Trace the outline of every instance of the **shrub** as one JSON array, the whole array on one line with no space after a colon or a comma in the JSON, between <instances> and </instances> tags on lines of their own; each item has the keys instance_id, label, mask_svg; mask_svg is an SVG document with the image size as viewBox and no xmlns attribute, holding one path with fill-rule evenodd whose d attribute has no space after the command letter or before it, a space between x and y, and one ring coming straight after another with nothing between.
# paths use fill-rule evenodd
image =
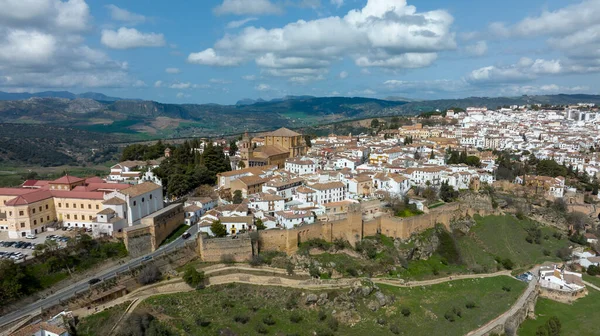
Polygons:
<instances>
[{"instance_id":1,"label":"shrub","mask_svg":"<svg viewBox=\"0 0 600 336\"><path fill-rule=\"evenodd\" d=\"M460 308L454 307L453 307L452 311L456 316L461 317L462 317L462 310Z\"/></svg>"},{"instance_id":2,"label":"shrub","mask_svg":"<svg viewBox=\"0 0 600 336\"><path fill-rule=\"evenodd\" d=\"M468 309L472 309L477 307L476 303L472 301L468 301L465 306Z\"/></svg>"},{"instance_id":3,"label":"shrub","mask_svg":"<svg viewBox=\"0 0 600 336\"><path fill-rule=\"evenodd\" d=\"M449 311L444 314L444 318L450 322L454 322L455 320L455 314L453 312Z\"/></svg>"},{"instance_id":4,"label":"shrub","mask_svg":"<svg viewBox=\"0 0 600 336\"><path fill-rule=\"evenodd\" d=\"M333 331L337 331L339 327L339 323L337 319L333 317L328 320L328 324L329 328Z\"/></svg>"},{"instance_id":5,"label":"shrub","mask_svg":"<svg viewBox=\"0 0 600 336\"><path fill-rule=\"evenodd\" d=\"M286 264L286 271L288 275L294 275L294 269L295 267L293 263L288 261Z\"/></svg>"},{"instance_id":6,"label":"shrub","mask_svg":"<svg viewBox=\"0 0 600 336\"><path fill-rule=\"evenodd\" d=\"M315 332L316 336L333 336L334 334L331 330L323 328L319 329Z\"/></svg>"},{"instance_id":7,"label":"shrub","mask_svg":"<svg viewBox=\"0 0 600 336\"><path fill-rule=\"evenodd\" d=\"M233 255L229 254L223 254L221 258L221 262L225 264L233 264L235 263L235 259Z\"/></svg>"},{"instance_id":8,"label":"shrub","mask_svg":"<svg viewBox=\"0 0 600 336\"><path fill-rule=\"evenodd\" d=\"M266 334L268 333L268 329L263 324L259 323L258 323L255 328L256 332L260 334Z\"/></svg>"},{"instance_id":9,"label":"shrub","mask_svg":"<svg viewBox=\"0 0 600 336\"><path fill-rule=\"evenodd\" d=\"M310 276L314 278L318 278L320 277L320 273L318 268L315 264L311 264L309 267L309 272Z\"/></svg>"},{"instance_id":10,"label":"shrub","mask_svg":"<svg viewBox=\"0 0 600 336\"><path fill-rule=\"evenodd\" d=\"M453 236L447 231L442 227L438 227L437 234L440 242L436 252L448 263L458 265L462 263L460 252L458 248L455 240Z\"/></svg>"},{"instance_id":11,"label":"shrub","mask_svg":"<svg viewBox=\"0 0 600 336\"><path fill-rule=\"evenodd\" d=\"M393 334L398 335L401 333L401 330L399 326L395 324L394 324L390 326L390 330Z\"/></svg>"},{"instance_id":12,"label":"shrub","mask_svg":"<svg viewBox=\"0 0 600 336\"><path fill-rule=\"evenodd\" d=\"M570 249L568 247L564 247L562 248L557 250L556 252L556 256L562 260L564 261L568 261L570 259L571 253Z\"/></svg>"},{"instance_id":13,"label":"shrub","mask_svg":"<svg viewBox=\"0 0 600 336\"><path fill-rule=\"evenodd\" d=\"M383 318L378 318L377 321L378 324L383 326L383 325L387 324L387 321Z\"/></svg>"},{"instance_id":14,"label":"shrub","mask_svg":"<svg viewBox=\"0 0 600 336\"><path fill-rule=\"evenodd\" d=\"M301 322L303 318L302 317L298 312L294 311L290 316L290 321L293 323L297 323Z\"/></svg>"},{"instance_id":15,"label":"shrub","mask_svg":"<svg viewBox=\"0 0 600 336\"><path fill-rule=\"evenodd\" d=\"M272 315L268 315L268 316L263 318L263 323L269 326L275 325L276 323L276 322Z\"/></svg>"},{"instance_id":16,"label":"shrub","mask_svg":"<svg viewBox=\"0 0 600 336\"><path fill-rule=\"evenodd\" d=\"M206 327L208 327L211 323L210 321L206 320L201 317L196 318L196 322L195 320L197 326Z\"/></svg>"},{"instance_id":17,"label":"shrub","mask_svg":"<svg viewBox=\"0 0 600 336\"><path fill-rule=\"evenodd\" d=\"M349 248L351 248L351 246L349 242L348 241L341 238L338 238L334 240L333 244L337 250L341 250Z\"/></svg>"},{"instance_id":18,"label":"shrub","mask_svg":"<svg viewBox=\"0 0 600 336\"><path fill-rule=\"evenodd\" d=\"M286 302L286 307L288 310L292 310L298 307L298 300L296 295L293 294L289 296Z\"/></svg>"},{"instance_id":19,"label":"shrub","mask_svg":"<svg viewBox=\"0 0 600 336\"><path fill-rule=\"evenodd\" d=\"M356 268L350 266L346 268L346 272L351 276L353 277L357 277L359 274L357 270L356 269Z\"/></svg>"},{"instance_id":20,"label":"shrub","mask_svg":"<svg viewBox=\"0 0 600 336\"><path fill-rule=\"evenodd\" d=\"M402 308L401 312L403 316L407 317L411 315L411 311L410 309L405 307L406 308Z\"/></svg>"},{"instance_id":21,"label":"shrub","mask_svg":"<svg viewBox=\"0 0 600 336\"><path fill-rule=\"evenodd\" d=\"M318 319L321 321L323 321L327 319L327 314L322 310L321 309L318 313Z\"/></svg>"},{"instance_id":22,"label":"shrub","mask_svg":"<svg viewBox=\"0 0 600 336\"><path fill-rule=\"evenodd\" d=\"M505 285L505 286L502 287L502 290L506 292L510 292L511 291L511 287Z\"/></svg>"},{"instance_id":23,"label":"shrub","mask_svg":"<svg viewBox=\"0 0 600 336\"><path fill-rule=\"evenodd\" d=\"M259 266L263 264L264 262L263 257L260 255L254 255L250 261L249 264L252 266Z\"/></svg>"},{"instance_id":24,"label":"shrub","mask_svg":"<svg viewBox=\"0 0 600 336\"><path fill-rule=\"evenodd\" d=\"M545 249L543 251L543 255L546 256L550 256L551 254L551 252L549 250Z\"/></svg>"},{"instance_id":25,"label":"shrub","mask_svg":"<svg viewBox=\"0 0 600 336\"><path fill-rule=\"evenodd\" d=\"M595 276L600 275L600 266L590 265L587 270L587 274L591 276Z\"/></svg>"},{"instance_id":26,"label":"shrub","mask_svg":"<svg viewBox=\"0 0 600 336\"><path fill-rule=\"evenodd\" d=\"M189 265L188 265L184 271L183 280L190 286L197 289L203 288L204 284L205 278L204 272L198 272L193 266Z\"/></svg>"},{"instance_id":27,"label":"shrub","mask_svg":"<svg viewBox=\"0 0 600 336\"><path fill-rule=\"evenodd\" d=\"M146 285L154 283L160 280L162 275L160 271L157 266L153 263L146 265L139 273L137 278L138 282L142 285Z\"/></svg>"},{"instance_id":28,"label":"shrub","mask_svg":"<svg viewBox=\"0 0 600 336\"><path fill-rule=\"evenodd\" d=\"M245 315L244 315L239 314L234 316L234 321L238 323L245 324L250 320L249 316Z\"/></svg>"},{"instance_id":29,"label":"shrub","mask_svg":"<svg viewBox=\"0 0 600 336\"><path fill-rule=\"evenodd\" d=\"M514 262L511 259L507 258L502 260L502 265L505 269L510 270L512 270L514 266Z\"/></svg>"}]
</instances>

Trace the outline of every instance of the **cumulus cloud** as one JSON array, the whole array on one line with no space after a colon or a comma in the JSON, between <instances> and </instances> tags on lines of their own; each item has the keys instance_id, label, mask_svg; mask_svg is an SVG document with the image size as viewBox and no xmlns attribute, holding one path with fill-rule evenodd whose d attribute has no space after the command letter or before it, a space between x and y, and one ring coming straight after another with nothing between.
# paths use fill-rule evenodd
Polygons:
<instances>
[{"instance_id":1,"label":"cumulus cloud","mask_svg":"<svg viewBox=\"0 0 600 336\"><path fill-rule=\"evenodd\" d=\"M154 85L155 88L159 88L162 87L163 83L161 80L159 80L155 82Z\"/></svg>"},{"instance_id":2,"label":"cumulus cloud","mask_svg":"<svg viewBox=\"0 0 600 336\"><path fill-rule=\"evenodd\" d=\"M257 79L257 76L255 75L244 75L246 76L242 76L242 79L250 81L253 81Z\"/></svg>"},{"instance_id":3,"label":"cumulus cloud","mask_svg":"<svg viewBox=\"0 0 600 336\"><path fill-rule=\"evenodd\" d=\"M326 73L331 64L347 57L353 58L355 63L362 67L378 67L395 69L427 67L437 59L437 52L456 49L455 37L452 30L453 18L448 12L441 10L418 12L416 8L398 0L369 0L363 8L349 11L344 17L332 16L309 21L301 20L273 29L247 27L237 34L228 34L215 43L214 47L189 55L188 60L194 63L219 66L240 64L253 59L263 70L263 74L293 78L310 76L317 81Z\"/></svg>"},{"instance_id":4,"label":"cumulus cloud","mask_svg":"<svg viewBox=\"0 0 600 336\"><path fill-rule=\"evenodd\" d=\"M261 91L267 91L271 90L271 87L269 85L265 84L261 84L263 83L256 85L255 88L256 90Z\"/></svg>"},{"instance_id":5,"label":"cumulus cloud","mask_svg":"<svg viewBox=\"0 0 600 336\"><path fill-rule=\"evenodd\" d=\"M169 86L169 88L174 89L180 89L178 90L184 89L188 89L192 87L193 86L192 84L188 82L183 83L181 82L177 82L179 83L174 83Z\"/></svg>"},{"instance_id":6,"label":"cumulus cloud","mask_svg":"<svg viewBox=\"0 0 600 336\"><path fill-rule=\"evenodd\" d=\"M217 15L257 15L282 14L282 8L268 0L224 0L221 4L213 9L213 12Z\"/></svg>"},{"instance_id":7,"label":"cumulus cloud","mask_svg":"<svg viewBox=\"0 0 600 336\"><path fill-rule=\"evenodd\" d=\"M212 78L208 81L211 83L216 84L230 84L231 82L231 81L223 79L216 78Z\"/></svg>"},{"instance_id":8,"label":"cumulus cloud","mask_svg":"<svg viewBox=\"0 0 600 336\"><path fill-rule=\"evenodd\" d=\"M112 4L110 4L105 7L109 10L112 20L113 20L129 24L130 25L134 25L142 23L146 21L146 17L144 15L133 13L125 9L123 9Z\"/></svg>"},{"instance_id":9,"label":"cumulus cloud","mask_svg":"<svg viewBox=\"0 0 600 336\"><path fill-rule=\"evenodd\" d=\"M163 47L166 43L163 34L151 33L143 33L134 28L121 27L116 31L106 29L102 31L101 38L102 44L113 49L128 49L144 47Z\"/></svg>"},{"instance_id":10,"label":"cumulus cloud","mask_svg":"<svg viewBox=\"0 0 600 336\"><path fill-rule=\"evenodd\" d=\"M338 8L342 6L344 4L344 0L330 0L330 3L333 5L337 6Z\"/></svg>"},{"instance_id":11,"label":"cumulus cloud","mask_svg":"<svg viewBox=\"0 0 600 336\"><path fill-rule=\"evenodd\" d=\"M507 95L520 95L525 94L529 95L540 94L547 94L570 93L575 93L590 92L590 88L587 86L563 86L555 84L546 84L542 85L513 85L505 86L500 88L500 93Z\"/></svg>"},{"instance_id":12,"label":"cumulus cloud","mask_svg":"<svg viewBox=\"0 0 600 336\"><path fill-rule=\"evenodd\" d=\"M488 49L488 47L486 41L479 41L473 44L465 46L465 50L469 55L476 56L482 56L486 54Z\"/></svg>"},{"instance_id":13,"label":"cumulus cloud","mask_svg":"<svg viewBox=\"0 0 600 336\"><path fill-rule=\"evenodd\" d=\"M341 71L339 75L338 75L340 79L344 79L348 77L348 72L344 71L342 71L342 73Z\"/></svg>"},{"instance_id":14,"label":"cumulus cloud","mask_svg":"<svg viewBox=\"0 0 600 336\"><path fill-rule=\"evenodd\" d=\"M441 92L458 92L463 91L468 88L468 83L462 80L453 80L442 79L438 80L418 81L390 80L386 80L383 84L387 91L396 93L411 94L417 94L426 93L433 94Z\"/></svg>"},{"instance_id":15,"label":"cumulus cloud","mask_svg":"<svg viewBox=\"0 0 600 336\"><path fill-rule=\"evenodd\" d=\"M181 73L181 70L178 68L166 68L165 71L166 73L171 74L177 74Z\"/></svg>"},{"instance_id":16,"label":"cumulus cloud","mask_svg":"<svg viewBox=\"0 0 600 336\"><path fill-rule=\"evenodd\" d=\"M188 57L188 62L196 64L206 65L213 66L220 66L224 67L229 66L238 66L242 62L242 58L233 56L222 56L218 55L214 49L210 48L201 52L195 53L191 53Z\"/></svg>"},{"instance_id":17,"label":"cumulus cloud","mask_svg":"<svg viewBox=\"0 0 600 336\"><path fill-rule=\"evenodd\" d=\"M245 25L250 22L258 20L258 18L251 17L249 18L248 18L241 20L232 21L227 24L226 28L231 29L239 28L240 27Z\"/></svg>"},{"instance_id":18,"label":"cumulus cloud","mask_svg":"<svg viewBox=\"0 0 600 336\"><path fill-rule=\"evenodd\" d=\"M120 62L112 59L103 51L94 49L84 44L85 38L81 35L90 28L91 15L87 3L82 0L0 0L0 86L7 89L18 88L34 89L38 88L109 87L140 86L146 84L131 77L127 72L128 66L126 62Z\"/></svg>"}]
</instances>

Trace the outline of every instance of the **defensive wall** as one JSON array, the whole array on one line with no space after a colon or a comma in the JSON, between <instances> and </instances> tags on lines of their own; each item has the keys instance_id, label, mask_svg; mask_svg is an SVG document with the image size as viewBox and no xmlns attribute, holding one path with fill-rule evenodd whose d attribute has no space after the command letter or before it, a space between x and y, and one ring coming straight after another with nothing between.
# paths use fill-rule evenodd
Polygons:
<instances>
[{"instance_id":1,"label":"defensive wall","mask_svg":"<svg viewBox=\"0 0 600 336\"><path fill-rule=\"evenodd\" d=\"M328 222L319 222L285 230L268 230L259 232L260 250L272 250L281 251L291 254L296 252L300 243L313 239L323 239L329 242L339 239L347 240L353 246L365 237L372 236L380 233L392 238L407 239L414 233L418 233L433 227L438 223L442 224L450 231L450 223L454 220L477 214L484 216L493 214L491 207L483 207L469 203L453 203L433 209L427 214L405 218L393 217L388 215L368 220L363 219L361 208L358 204L350 206L347 217L339 220Z\"/></svg>"},{"instance_id":2,"label":"defensive wall","mask_svg":"<svg viewBox=\"0 0 600 336\"><path fill-rule=\"evenodd\" d=\"M180 225L184 223L185 214L183 210L183 204L177 203L166 207L141 219L141 223L124 229L123 234L124 242L130 256L135 257L144 255L155 251L166 238Z\"/></svg>"},{"instance_id":3,"label":"defensive wall","mask_svg":"<svg viewBox=\"0 0 600 336\"><path fill-rule=\"evenodd\" d=\"M253 257L252 240L248 234L242 234L233 239L232 237L218 238L205 238L203 235L199 235L197 247L197 252L203 262L220 262L226 256L230 257L236 262L247 262Z\"/></svg>"}]
</instances>

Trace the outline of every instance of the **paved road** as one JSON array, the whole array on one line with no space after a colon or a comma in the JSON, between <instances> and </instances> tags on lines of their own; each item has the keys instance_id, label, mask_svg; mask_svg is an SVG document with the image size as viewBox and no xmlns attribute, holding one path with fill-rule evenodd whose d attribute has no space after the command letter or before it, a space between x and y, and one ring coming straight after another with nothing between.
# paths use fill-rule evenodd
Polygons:
<instances>
[{"instance_id":1,"label":"paved road","mask_svg":"<svg viewBox=\"0 0 600 336\"><path fill-rule=\"evenodd\" d=\"M59 291L45 298L39 300L23 308L0 317L0 329L5 325L17 320L21 319L29 315L34 314L45 308L51 307L74 296L76 292L81 292L88 289L90 285L87 282L93 278L97 278L102 280L111 278L122 272L126 271L131 267L137 266L145 262L145 259L159 255L165 252L168 252L180 247L187 241L179 237L173 242L158 249L158 250L143 257L133 259L124 264L118 265L102 272L89 277ZM194 238L197 232L197 226L193 226L188 230L192 236L188 240Z\"/></svg>"}]
</instances>

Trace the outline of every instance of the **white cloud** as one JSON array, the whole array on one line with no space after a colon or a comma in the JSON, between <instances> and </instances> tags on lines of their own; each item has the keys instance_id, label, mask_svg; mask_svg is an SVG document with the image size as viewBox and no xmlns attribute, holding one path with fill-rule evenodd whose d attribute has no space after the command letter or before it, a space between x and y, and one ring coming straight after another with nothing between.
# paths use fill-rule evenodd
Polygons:
<instances>
[{"instance_id":1,"label":"white cloud","mask_svg":"<svg viewBox=\"0 0 600 336\"><path fill-rule=\"evenodd\" d=\"M577 93L590 92L590 88L586 86L562 86L555 84L547 84L543 85L513 85L501 87L500 90L501 93L507 95L521 95L525 94L529 95L540 94L547 94L570 93Z\"/></svg>"},{"instance_id":2,"label":"white cloud","mask_svg":"<svg viewBox=\"0 0 600 336\"><path fill-rule=\"evenodd\" d=\"M162 87L163 83L161 80L159 80L155 82L154 85L155 88L159 88Z\"/></svg>"},{"instance_id":3,"label":"white cloud","mask_svg":"<svg viewBox=\"0 0 600 336\"><path fill-rule=\"evenodd\" d=\"M201 52L195 53L191 53L188 57L188 62L196 64L206 65L213 66L238 66L242 61L241 57L227 56L221 56L216 53L214 49L210 48Z\"/></svg>"},{"instance_id":4,"label":"white cloud","mask_svg":"<svg viewBox=\"0 0 600 336\"><path fill-rule=\"evenodd\" d=\"M245 19L234 21L229 22L226 26L227 29L234 29L243 26L249 22L258 20L258 18L251 17Z\"/></svg>"},{"instance_id":5,"label":"white cloud","mask_svg":"<svg viewBox=\"0 0 600 336\"><path fill-rule=\"evenodd\" d=\"M282 13L282 8L268 0L224 0L222 4L214 8L213 12L217 15L226 15L230 14L237 15L257 15L280 14Z\"/></svg>"},{"instance_id":6,"label":"white cloud","mask_svg":"<svg viewBox=\"0 0 600 336\"><path fill-rule=\"evenodd\" d=\"M178 68L166 68L165 71L166 73L171 74L177 74L181 73L181 70Z\"/></svg>"},{"instance_id":7,"label":"white cloud","mask_svg":"<svg viewBox=\"0 0 600 336\"><path fill-rule=\"evenodd\" d=\"M344 0L330 0L331 4L337 6L338 8L342 6L344 4Z\"/></svg>"},{"instance_id":8,"label":"white cloud","mask_svg":"<svg viewBox=\"0 0 600 336\"><path fill-rule=\"evenodd\" d=\"M180 92L176 94L176 98L180 99L184 98L188 98L192 96L191 95L183 93L184 92Z\"/></svg>"},{"instance_id":9,"label":"white cloud","mask_svg":"<svg viewBox=\"0 0 600 336\"><path fill-rule=\"evenodd\" d=\"M169 88L174 89L180 89L178 90L184 89L188 89L192 87L193 86L192 84L188 82L183 83L181 82L177 82L179 83L174 83L169 86Z\"/></svg>"},{"instance_id":10,"label":"white cloud","mask_svg":"<svg viewBox=\"0 0 600 336\"><path fill-rule=\"evenodd\" d=\"M0 25L24 27L22 26L33 26L46 30L66 32L80 32L86 30L89 26L90 13L89 7L84 0L70 0L66 1L56 0L0 0Z\"/></svg>"},{"instance_id":11,"label":"white cloud","mask_svg":"<svg viewBox=\"0 0 600 336\"><path fill-rule=\"evenodd\" d=\"M478 56L482 56L486 54L488 49L488 47L486 41L479 41L473 44L465 46L465 50L469 55Z\"/></svg>"},{"instance_id":12,"label":"white cloud","mask_svg":"<svg viewBox=\"0 0 600 336\"><path fill-rule=\"evenodd\" d=\"M267 91L271 90L271 87L269 85L265 84L257 84L259 85L255 86L255 89L259 91Z\"/></svg>"},{"instance_id":13,"label":"white cloud","mask_svg":"<svg viewBox=\"0 0 600 336\"><path fill-rule=\"evenodd\" d=\"M344 79L348 77L348 72L346 71L342 71L342 73L341 71L339 75L338 75L340 79Z\"/></svg>"},{"instance_id":14,"label":"white cloud","mask_svg":"<svg viewBox=\"0 0 600 336\"><path fill-rule=\"evenodd\" d=\"M112 4L110 4L105 7L109 10L112 20L123 22L132 25L140 24L146 21L146 17L140 14L133 13L125 9L120 8Z\"/></svg>"},{"instance_id":15,"label":"white cloud","mask_svg":"<svg viewBox=\"0 0 600 336\"><path fill-rule=\"evenodd\" d=\"M368 0L367 4L361 9L350 10L344 17L332 16L309 21L301 20L288 24L280 28L271 29L248 27L236 34L227 34L211 48L189 55L188 62L218 66L234 66L253 59L263 69L262 74L275 76L300 77L304 81L309 74L316 80L326 73L333 62L338 62L347 57L353 58L356 64L362 67L379 67L395 69L428 67L437 59L437 52L456 49L455 35L452 28L453 18L448 12L441 10L418 12L416 8L398 0Z\"/></svg>"},{"instance_id":16,"label":"white cloud","mask_svg":"<svg viewBox=\"0 0 600 336\"><path fill-rule=\"evenodd\" d=\"M147 85L144 81L140 80L135 80L133 83L133 87L147 87Z\"/></svg>"},{"instance_id":17,"label":"white cloud","mask_svg":"<svg viewBox=\"0 0 600 336\"><path fill-rule=\"evenodd\" d=\"M145 47L163 47L166 43L163 34L149 33L143 33L133 28L122 27L115 31L106 29L102 30L101 39L102 44L113 49L127 49Z\"/></svg>"},{"instance_id":18,"label":"white cloud","mask_svg":"<svg viewBox=\"0 0 600 336\"><path fill-rule=\"evenodd\" d=\"M384 81L384 86L391 92L400 93L419 94L423 92L431 93L442 92L457 92L465 90L469 84L464 81L460 80L461 81L441 79L440 80L418 81L388 80Z\"/></svg>"},{"instance_id":19,"label":"white cloud","mask_svg":"<svg viewBox=\"0 0 600 336\"><path fill-rule=\"evenodd\" d=\"M229 84L232 82L224 79L212 78L208 81L211 83L216 84Z\"/></svg>"},{"instance_id":20,"label":"white cloud","mask_svg":"<svg viewBox=\"0 0 600 336\"><path fill-rule=\"evenodd\" d=\"M365 89L363 90L356 90L347 92L347 95L352 97L361 96L372 96L377 94L377 92L373 90L369 89Z\"/></svg>"},{"instance_id":21,"label":"white cloud","mask_svg":"<svg viewBox=\"0 0 600 336\"><path fill-rule=\"evenodd\" d=\"M253 81L257 79L257 76L255 75L244 75L246 76L242 76L242 79L250 81Z\"/></svg>"}]
</instances>

